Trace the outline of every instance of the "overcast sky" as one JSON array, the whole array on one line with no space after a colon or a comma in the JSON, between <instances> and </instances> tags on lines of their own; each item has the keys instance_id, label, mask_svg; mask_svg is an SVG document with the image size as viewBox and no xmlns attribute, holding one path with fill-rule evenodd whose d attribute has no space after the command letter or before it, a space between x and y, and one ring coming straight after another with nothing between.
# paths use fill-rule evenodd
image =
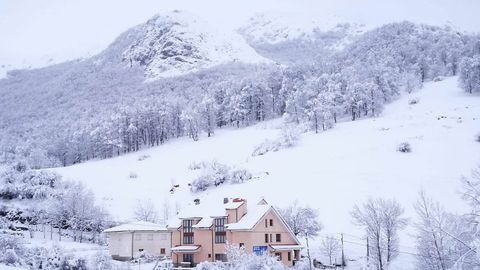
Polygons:
<instances>
[{"instance_id":1,"label":"overcast sky","mask_svg":"<svg viewBox=\"0 0 480 270\"><path fill-rule=\"evenodd\" d=\"M255 13L268 11L279 12L293 16L310 16L314 18L329 15L336 15L350 21L376 25L388 22L406 20L442 25L448 23L462 30L480 32L480 21L478 13L480 9L480 1L472 0L322 0L144 0L0 0L0 64L12 64L18 67L27 64L43 63L51 57L56 61L81 57L96 53L106 47L120 33L137 24L144 22L156 13L178 9L187 10L220 27L235 28Z\"/></svg>"}]
</instances>

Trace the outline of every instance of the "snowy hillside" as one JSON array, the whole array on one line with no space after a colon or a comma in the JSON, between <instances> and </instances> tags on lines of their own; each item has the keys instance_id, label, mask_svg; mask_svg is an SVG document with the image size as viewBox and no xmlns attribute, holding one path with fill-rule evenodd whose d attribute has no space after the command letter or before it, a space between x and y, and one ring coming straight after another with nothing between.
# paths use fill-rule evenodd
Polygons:
<instances>
[{"instance_id":1,"label":"snowy hillside","mask_svg":"<svg viewBox=\"0 0 480 270\"><path fill-rule=\"evenodd\" d=\"M244 41L242 37L234 32L222 31L218 30L212 26L191 14L183 11L174 11L170 13L157 15L136 29L138 37L123 54L123 60L131 65L136 64L145 68L146 76L151 79L178 75L229 62L238 61L249 63L268 62L268 60L261 57Z\"/></svg>"},{"instance_id":2,"label":"snowy hillside","mask_svg":"<svg viewBox=\"0 0 480 270\"><path fill-rule=\"evenodd\" d=\"M182 139L171 142L163 146L107 160L90 162L64 168L53 169L68 179L80 180L93 190L117 219L130 219L136 202L151 198L160 210L169 205L171 209L193 203L193 199L198 198L205 203L225 197L245 197L253 200L264 195L273 205L285 206L297 199L320 210L321 220L325 226L325 233L347 233L359 236L363 235L351 222L350 212L354 204L364 202L370 195L396 199L405 207L407 217L414 218L413 204L420 189L424 187L429 195L442 201L449 210L460 211L464 206L458 195L461 176L469 173L480 160L480 144L474 140L474 135L479 132L480 120L480 101L478 97L466 95L457 85L457 77L452 77L443 81L426 84L424 88L409 95L405 95L387 107L381 117L341 123L333 129L320 134L304 134L298 146L257 157L250 156L254 147L266 139L278 137L280 122L275 120L244 129L220 130L213 138L201 138L198 142ZM227 164L248 168L256 178L245 184L227 185L210 189L202 193L191 193L187 185L194 175L188 166L193 162L214 160ZM412 153L401 153L396 151L397 144L407 140L412 146ZM412 239L402 237L402 244L412 248ZM169 191L174 183L180 185L172 195ZM408 105L411 98L419 99L417 104ZM133 172L138 178L129 178Z\"/></svg>"},{"instance_id":3,"label":"snowy hillside","mask_svg":"<svg viewBox=\"0 0 480 270\"><path fill-rule=\"evenodd\" d=\"M367 29L366 25L350 22L338 16L315 16L307 14L284 13L274 12L266 12L257 14L249 19L238 31L257 52L266 57L285 64L296 64L311 63L319 57L324 57L332 53L343 49L346 45L350 44L359 36L364 33Z\"/></svg>"},{"instance_id":4,"label":"snowy hillside","mask_svg":"<svg viewBox=\"0 0 480 270\"><path fill-rule=\"evenodd\" d=\"M364 32L366 27L364 25L353 23L352 24L338 16L315 16L304 14L287 14L270 12L257 14L249 19L245 25L239 28L239 32L245 36L248 42L256 45L263 44L276 44L287 41L300 39L313 40L318 37L319 34L328 32L345 31L351 36L360 34Z\"/></svg>"}]
</instances>

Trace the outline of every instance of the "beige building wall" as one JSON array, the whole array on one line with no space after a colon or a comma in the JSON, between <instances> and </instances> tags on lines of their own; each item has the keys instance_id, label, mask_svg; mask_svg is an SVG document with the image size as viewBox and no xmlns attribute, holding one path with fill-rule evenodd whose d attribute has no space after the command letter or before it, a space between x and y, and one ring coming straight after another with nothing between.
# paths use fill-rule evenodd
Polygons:
<instances>
[{"instance_id":1,"label":"beige building wall","mask_svg":"<svg viewBox=\"0 0 480 270\"><path fill-rule=\"evenodd\" d=\"M251 231L227 231L226 236L227 243L235 245L242 243L247 253L253 253L253 246L263 246L267 247L267 252L273 252L268 245L298 245L295 239L271 208L266 214ZM215 244L214 230L213 226L209 228L194 228L194 245L201 246L200 251L193 253L194 262L195 264L206 261L215 261L215 254L226 254L226 244ZM292 266L295 258L299 256L299 252L289 251L280 251L281 261L288 266ZM185 245L182 242L183 237L181 228L172 232L172 240L173 246ZM178 254L172 253L172 259L174 263L181 263L183 260L183 254ZM230 221L231 214L236 210L227 210ZM276 234L280 234L280 241L276 241ZM268 234L268 242L265 241L265 234ZM288 253L291 253L289 261ZM240 211L246 211L239 208Z\"/></svg>"},{"instance_id":2,"label":"beige building wall","mask_svg":"<svg viewBox=\"0 0 480 270\"><path fill-rule=\"evenodd\" d=\"M268 252L277 253L269 248L269 245L296 245L298 244L294 238L284 225L280 219L270 210L258 224L254 228L252 231L234 231L228 233L229 243L236 245L243 244L246 252L253 253L253 246L266 246ZM283 263L288 266L292 266L295 255L293 251L283 251L279 252ZM280 233L280 241L277 242L276 235ZM291 252L290 257L290 262L288 259L288 253ZM267 234L268 241L266 243L265 234ZM273 227L270 225L272 220Z\"/></svg>"}]
</instances>

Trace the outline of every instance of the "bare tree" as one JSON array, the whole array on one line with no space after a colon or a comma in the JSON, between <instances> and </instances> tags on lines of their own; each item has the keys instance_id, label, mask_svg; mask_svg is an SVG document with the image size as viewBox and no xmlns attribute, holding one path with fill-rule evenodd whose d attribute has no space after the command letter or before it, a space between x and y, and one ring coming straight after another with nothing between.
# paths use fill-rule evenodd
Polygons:
<instances>
[{"instance_id":1,"label":"bare tree","mask_svg":"<svg viewBox=\"0 0 480 270\"><path fill-rule=\"evenodd\" d=\"M312 238L316 237L322 228L321 224L318 220L318 211L314 209L307 206L299 206L298 201L295 201L292 205L284 209L281 209L280 211L284 219L291 229L296 236L304 237L306 242L307 248L307 256L309 260L310 269L311 267L311 258L310 253L309 244L308 240Z\"/></svg>"},{"instance_id":2,"label":"bare tree","mask_svg":"<svg viewBox=\"0 0 480 270\"><path fill-rule=\"evenodd\" d=\"M425 269L435 269L444 270L450 267L450 262L448 252L444 242L446 236L443 231L448 219L447 213L442 209L438 203L434 203L431 199L427 198L424 191L419 192L419 198L414 206L419 218L419 223L415 224L417 232L417 251L421 256L418 262L419 266Z\"/></svg>"},{"instance_id":3,"label":"bare tree","mask_svg":"<svg viewBox=\"0 0 480 270\"><path fill-rule=\"evenodd\" d=\"M330 236L328 236L323 240L322 241L322 252L325 256L329 258L329 264L332 265L332 258L336 257L338 254L340 250L341 246L340 241L334 237Z\"/></svg>"},{"instance_id":4,"label":"bare tree","mask_svg":"<svg viewBox=\"0 0 480 270\"><path fill-rule=\"evenodd\" d=\"M404 212L403 208L394 200L387 200L380 198L376 199L370 199L361 207L356 205L351 213L354 219L354 223L365 228L366 232L366 236L371 246L371 253L374 257L376 269L380 270L384 270L398 254L398 231L404 228L407 224L407 220L401 217Z\"/></svg>"},{"instance_id":5,"label":"bare tree","mask_svg":"<svg viewBox=\"0 0 480 270\"><path fill-rule=\"evenodd\" d=\"M134 209L134 218L140 221L153 222L157 222L158 220L158 212L152 200L150 199L149 199L145 201L138 201L137 204Z\"/></svg>"}]
</instances>

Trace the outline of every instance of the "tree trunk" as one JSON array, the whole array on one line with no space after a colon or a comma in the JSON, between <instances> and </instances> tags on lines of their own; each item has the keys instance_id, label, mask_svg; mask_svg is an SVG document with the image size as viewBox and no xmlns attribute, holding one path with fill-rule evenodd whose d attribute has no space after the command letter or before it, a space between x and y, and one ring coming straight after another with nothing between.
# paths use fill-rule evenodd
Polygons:
<instances>
[{"instance_id":1,"label":"tree trunk","mask_svg":"<svg viewBox=\"0 0 480 270\"><path fill-rule=\"evenodd\" d=\"M309 262L309 269L311 270L312 268L312 263L310 254L309 245L308 239L308 235L307 233L305 237L306 239L307 251L307 255Z\"/></svg>"}]
</instances>

